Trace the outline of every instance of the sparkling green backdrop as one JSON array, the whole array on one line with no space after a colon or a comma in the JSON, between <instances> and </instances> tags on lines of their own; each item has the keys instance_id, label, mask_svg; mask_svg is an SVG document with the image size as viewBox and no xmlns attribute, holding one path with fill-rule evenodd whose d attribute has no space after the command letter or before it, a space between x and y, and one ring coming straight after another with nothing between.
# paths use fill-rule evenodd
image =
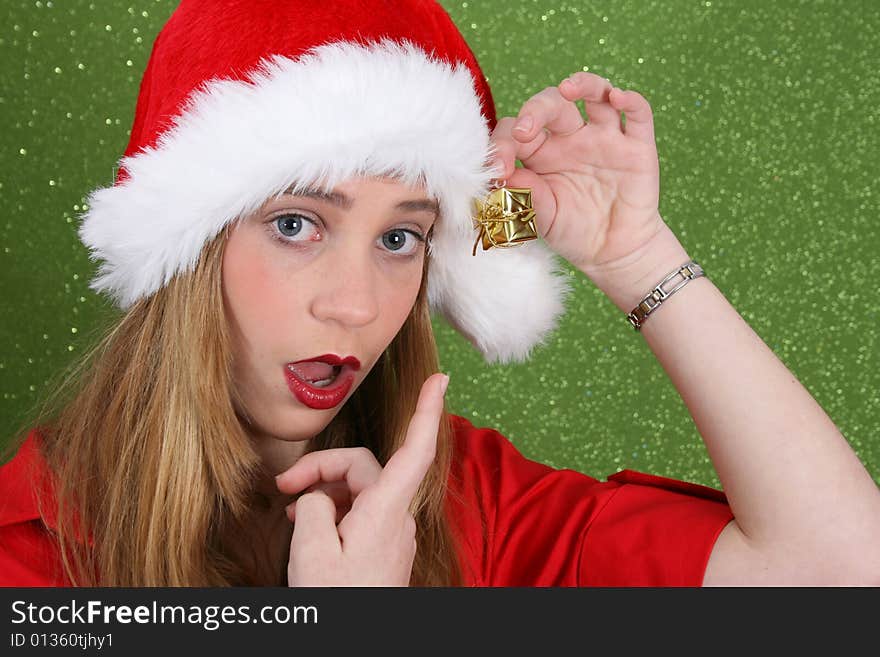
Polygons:
<instances>
[{"instance_id":1,"label":"sparkling green backdrop","mask_svg":"<svg viewBox=\"0 0 880 657\"><path fill-rule=\"evenodd\" d=\"M721 291L819 402L855 448L875 479L880 481L880 376L877 357L880 262L878 155L880 18L873 1L704 1L698 0L561 2L520 0L509 2L443 2L473 48L493 88L499 115L515 115L526 98L581 68L607 77L617 86L639 90L653 106L661 165L661 214ZM176 2L58 0L54 2L4 2L0 27L0 201L0 444L25 420L53 374L82 352L109 305L86 287L94 269L76 235L78 214L90 189L109 184L127 141L139 81L154 38ZM506 434L528 456L554 466L578 469L601 478L623 467L718 486L718 481L688 411L646 344L608 300L569 267L578 282L561 325L528 364L489 367L466 341L441 320L435 320L443 370L452 373L447 400L452 411Z\"/></svg>"}]
</instances>

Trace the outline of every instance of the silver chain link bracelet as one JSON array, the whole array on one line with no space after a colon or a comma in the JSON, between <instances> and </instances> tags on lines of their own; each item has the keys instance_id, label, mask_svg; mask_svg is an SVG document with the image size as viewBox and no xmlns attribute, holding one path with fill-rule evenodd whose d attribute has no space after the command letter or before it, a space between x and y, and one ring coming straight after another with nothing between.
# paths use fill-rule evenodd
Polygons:
<instances>
[{"instance_id":1,"label":"silver chain link bracelet","mask_svg":"<svg viewBox=\"0 0 880 657\"><path fill-rule=\"evenodd\" d=\"M705 275L701 266L694 261L690 260L676 269L667 276L643 298L641 302L626 316L636 331L640 330L646 318L670 296L679 290L692 280ZM682 276L682 280L675 285L671 290L665 291L662 286L678 275Z\"/></svg>"}]
</instances>

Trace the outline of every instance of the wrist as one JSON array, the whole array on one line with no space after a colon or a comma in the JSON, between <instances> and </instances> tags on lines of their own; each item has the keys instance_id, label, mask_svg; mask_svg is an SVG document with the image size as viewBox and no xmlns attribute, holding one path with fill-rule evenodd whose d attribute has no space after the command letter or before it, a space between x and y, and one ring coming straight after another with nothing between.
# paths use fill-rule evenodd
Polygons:
<instances>
[{"instance_id":1,"label":"wrist","mask_svg":"<svg viewBox=\"0 0 880 657\"><path fill-rule=\"evenodd\" d=\"M688 261L690 257L678 239L668 226L664 223L661 229L647 242L630 254L613 262L597 266L580 268L582 272L614 303L621 312L627 314L637 306L648 292L676 268Z\"/></svg>"}]
</instances>

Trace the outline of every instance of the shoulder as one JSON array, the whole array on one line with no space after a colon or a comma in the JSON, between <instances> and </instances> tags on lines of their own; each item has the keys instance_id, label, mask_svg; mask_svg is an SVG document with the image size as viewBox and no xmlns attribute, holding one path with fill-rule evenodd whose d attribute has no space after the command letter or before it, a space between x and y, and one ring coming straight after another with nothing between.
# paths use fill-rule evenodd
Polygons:
<instances>
[{"instance_id":1,"label":"shoulder","mask_svg":"<svg viewBox=\"0 0 880 657\"><path fill-rule=\"evenodd\" d=\"M38 482L44 482L47 468L40 452L40 435L37 429L32 429L11 460L0 466L0 527L9 526L41 518L37 497L48 492L44 486L42 491L38 491Z\"/></svg>"},{"instance_id":2,"label":"shoulder","mask_svg":"<svg viewBox=\"0 0 880 657\"><path fill-rule=\"evenodd\" d=\"M528 490L538 491L547 488L550 483L576 485L582 490L599 485L599 489L609 487L587 475L567 469L559 470L537 461L525 457L509 439L497 430L486 427L476 427L465 417L450 415L454 433L454 457L450 486L462 494L483 498L484 502L496 506L510 496L520 497Z\"/></svg>"},{"instance_id":3,"label":"shoulder","mask_svg":"<svg viewBox=\"0 0 880 657\"><path fill-rule=\"evenodd\" d=\"M64 586L65 580L60 574L60 557L57 544L47 528L55 529L54 498L45 486L41 487L39 483L45 481L46 467L39 450L40 435L35 428L29 434L12 459L0 467L0 586ZM45 517L40 514L40 501L44 507Z\"/></svg>"},{"instance_id":4,"label":"shoulder","mask_svg":"<svg viewBox=\"0 0 880 657\"><path fill-rule=\"evenodd\" d=\"M698 585L716 537L733 516L721 491L694 483L625 469L602 481L571 469L556 469L524 457L506 437L494 429L475 427L468 419L452 415L456 453L450 487L458 496L457 519L473 548L480 552L479 567L483 583L524 585Z\"/></svg>"},{"instance_id":5,"label":"shoulder","mask_svg":"<svg viewBox=\"0 0 880 657\"><path fill-rule=\"evenodd\" d=\"M477 586L554 586L574 583L573 558L578 537L620 484L604 482L571 469L555 469L543 463L525 457L508 438L495 429L475 426L465 418L452 415L451 420L454 428L455 456L450 474L448 503L451 516L463 542Z\"/></svg>"}]
</instances>

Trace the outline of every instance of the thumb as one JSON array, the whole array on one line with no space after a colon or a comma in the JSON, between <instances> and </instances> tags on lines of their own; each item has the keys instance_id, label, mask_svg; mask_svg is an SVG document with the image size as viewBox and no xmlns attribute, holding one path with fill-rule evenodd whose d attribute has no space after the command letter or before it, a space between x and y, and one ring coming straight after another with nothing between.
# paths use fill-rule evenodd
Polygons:
<instances>
[{"instance_id":1,"label":"thumb","mask_svg":"<svg viewBox=\"0 0 880 657\"><path fill-rule=\"evenodd\" d=\"M341 544L336 526L336 506L334 502L326 493L317 490L300 496L296 503L296 520L291 541L290 556L291 561L295 554L307 553L312 554L330 553L337 554L341 551Z\"/></svg>"},{"instance_id":2,"label":"thumb","mask_svg":"<svg viewBox=\"0 0 880 657\"><path fill-rule=\"evenodd\" d=\"M353 494L348 485L345 481L335 481L331 482L323 482L315 484L309 487L302 495L312 492L319 491L329 496L336 506L336 524L338 524L350 508L353 498ZM285 514L291 522L296 522L296 499L285 507Z\"/></svg>"}]
</instances>

